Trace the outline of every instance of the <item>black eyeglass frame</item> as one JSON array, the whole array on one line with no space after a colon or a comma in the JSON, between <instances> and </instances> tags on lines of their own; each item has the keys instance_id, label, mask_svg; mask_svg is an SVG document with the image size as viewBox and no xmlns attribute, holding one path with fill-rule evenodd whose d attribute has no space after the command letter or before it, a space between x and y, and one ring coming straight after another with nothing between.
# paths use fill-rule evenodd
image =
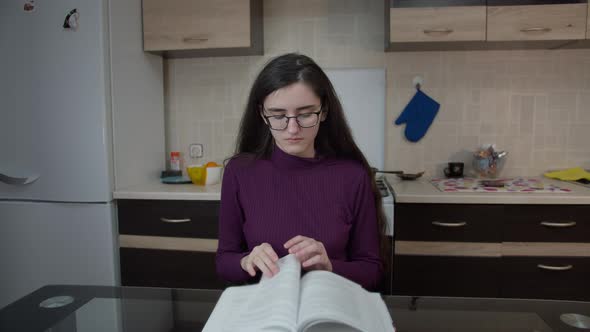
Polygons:
<instances>
[{"instance_id":1,"label":"black eyeglass frame","mask_svg":"<svg viewBox=\"0 0 590 332\"><path fill-rule=\"evenodd\" d=\"M265 124L272 130L282 131L287 129L291 118L295 118L295 120L300 128L311 128L317 126L320 121L320 116L321 114L324 110L322 105L320 105L320 110L316 112L311 112L307 113L299 114L295 116L288 116L284 115L287 120L285 127L281 129L273 128L270 124L269 118L275 117L277 115L269 115L271 116L264 115L264 111L266 111L266 110L263 105L262 107L263 113L263 115L262 115L265 120ZM302 115L308 115L310 114L314 114L317 116L316 123L310 126L302 126L297 118Z\"/></svg>"}]
</instances>

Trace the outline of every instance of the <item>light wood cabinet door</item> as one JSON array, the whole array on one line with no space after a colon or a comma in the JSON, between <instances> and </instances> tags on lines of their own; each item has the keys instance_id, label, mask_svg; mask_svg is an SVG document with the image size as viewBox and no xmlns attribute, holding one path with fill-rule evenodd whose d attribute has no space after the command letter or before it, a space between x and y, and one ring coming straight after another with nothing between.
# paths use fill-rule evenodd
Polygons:
<instances>
[{"instance_id":1,"label":"light wood cabinet door","mask_svg":"<svg viewBox=\"0 0 590 332\"><path fill-rule=\"evenodd\" d=\"M149 51L232 48L242 48L251 46L251 2L247 0L143 0L143 16L144 50Z\"/></svg>"},{"instance_id":2,"label":"light wood cabinet door","mask_svg":"<svg viewBox=\"0 0 590 332\"><path fill-rule=\"evenodd\" d=\"M538 40L572 40L585 38L586 30L587 3L577 3L573 4L557 4L543 5L489 6L487 12L487 41Z\"/></svg>"},{"instance_id":3,"label":"light wood cabinet door","mask_svg":"<svg viewBox=\"0 0 590 332\"><path fill-rule=\"evenodd\" d=\"M586 39L590 39L590 4L588 4L587 25L586 23L587 28L586 33Z\"/></svg>"},{"instance_id":4,"label":"light wood cabinet door","mask_svg":"<svg viewBox=\"0 0 590 332\"><path fill-rule=\"evenodd\" d=\"M481 41L485 40L486 17L486 6L458 6L456 7L430 7L408 8L390 8L390 42L435 42L458 41Z\"/></svg>"}]
</instances>

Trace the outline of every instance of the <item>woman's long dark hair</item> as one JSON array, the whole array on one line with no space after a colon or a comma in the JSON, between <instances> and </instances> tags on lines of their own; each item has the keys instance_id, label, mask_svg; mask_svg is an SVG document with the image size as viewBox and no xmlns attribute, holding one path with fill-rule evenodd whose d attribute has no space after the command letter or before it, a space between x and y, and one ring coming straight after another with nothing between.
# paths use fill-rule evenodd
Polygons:
<instances>
[{"instance_id":1,"label":"woman's long dark hair","mask_svg":"<svg viewBox=\"0 0 590 332\"><path fill-rule=\"evenodd\" d=\"M268 95L277 90L298 82L308 85L321 100L322 109L326 114L326 119L321 124L315 140L315 148L318 155L340 159L349 159L361 162L371 180L380 235L380 245L382 262L386 268L389 261L389 248L385 239L385 217L382 206L381 196L375 182L373 172L365 157L354 141L349 127L346 121L341 104L331 83L324 71L311 59L303 54L290 53L275 58L268 62L259 74L253 84L241 122L234 157L240 155L250 155L257 159L266 159L270 157L274 146L273 138L269 128L260 116L261 106Z\"/></svg>"}]
</instances>

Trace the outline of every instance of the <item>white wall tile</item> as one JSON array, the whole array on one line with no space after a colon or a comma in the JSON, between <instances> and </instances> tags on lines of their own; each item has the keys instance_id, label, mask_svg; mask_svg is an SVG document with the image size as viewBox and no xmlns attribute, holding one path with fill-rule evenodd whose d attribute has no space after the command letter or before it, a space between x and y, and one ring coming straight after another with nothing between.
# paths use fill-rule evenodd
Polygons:
<instances>
[{"instance_id":1,"label":"white wall tile","mask_svg":"<svg viewBox=\"0 0 590 332\"><path fill-rule=\"evenodd\" d=\"M440 176L446 162L462 160L470 164L470 154L478 145L495 143L499 148L510 151L503 175L537 175L550 168L581 166L590 168L590 50L530 50L383 53L383 1L333 0L265 0L264 5L264 56L177 59L165 61L166 69L165 93L166 109L167 149L188 153L190 143L204 143L205 158L194 163L210 160L221 161L233 153L237 131L252 81L265 63L271 58L283 53L296 51L310 56L324 68L345 67L387 67L387 93L386 168L413 171L425 170L432 176ZM440 112L426 136L418 143L408 142L403 136L404 127L391 125L414 93L412 79L419 74L425 81L423 90L441 104Z\"/></svg>"}]
</instances>

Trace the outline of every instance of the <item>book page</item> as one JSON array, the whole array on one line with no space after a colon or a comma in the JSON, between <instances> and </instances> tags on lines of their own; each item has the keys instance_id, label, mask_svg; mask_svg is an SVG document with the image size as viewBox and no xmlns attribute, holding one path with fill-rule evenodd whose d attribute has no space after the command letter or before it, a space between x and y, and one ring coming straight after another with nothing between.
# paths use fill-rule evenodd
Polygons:
<instances>
[{"instance_id":1,"label":"book page","mask_svg":"<svg viewBox=\"0 0 590 332\"><path fill-rule=\"evenodd\" d=\"M260 283L253 285L226 288L208 320L203 331L209 332L230 331L262 331L266 330L279 331L295 331L296 321L298 310L300 275L301 271L300 264L293 255L288 255L279 260L278 264L280 272L272 278L262 277Z\"/></svg>"},{"instance_id":2,"label":"book page","mask_svg":"<svg viewBox=\"0 0 590 332\"><path fill-rule=\"evenodd\" d=\"M298 331L308 331L317 330L310 327L317 325L319 331L322 324L327 327L336 326L332 323L340 323L351 327L350 331L376 332L389 331L394 331L390 316L384 303L378 293L369 293L359 285L343 277L327 271L313 271L304 276L301 281L301 291L300 306L298 318Z\"/></svg>"}]
</instances>

